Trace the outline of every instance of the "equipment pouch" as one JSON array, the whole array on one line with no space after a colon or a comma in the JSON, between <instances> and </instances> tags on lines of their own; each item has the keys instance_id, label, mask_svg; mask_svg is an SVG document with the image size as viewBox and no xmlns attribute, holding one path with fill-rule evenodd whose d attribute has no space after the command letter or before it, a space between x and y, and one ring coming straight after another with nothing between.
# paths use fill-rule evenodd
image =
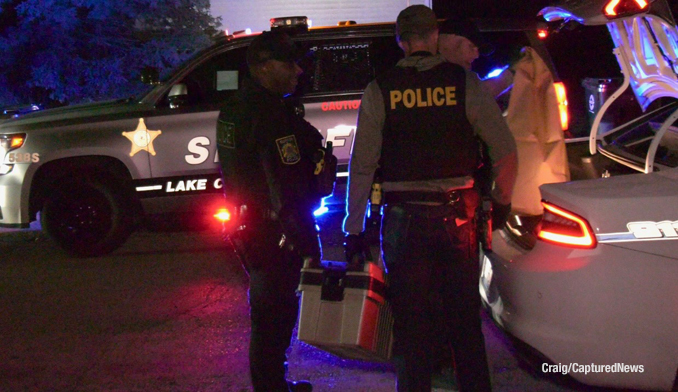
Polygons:
<instances>
[{"instance_id":1,"label":"equipment pouch","mask_svg":"<svg viewBox=\"0 0 678 392\"><path fill-rule=\"evenodd\" d=\"M317 193L320 197L325 197L330 195L333 193L336 180L337 164L337 159L332 152L332 142L328 141L325 150L318 150L314 161L316 164L316 168L314 172L314 176L315 186Z\"/></svg>"},{"instance_id":2,"label":"equipment pouch","mask_svg":"<svg viewBox=\"0 0 678 392\"><path fill-rule=\"evenodd\" d=\"M468 189L460 190L460 198L458 206L458 217L465 219L472 220L474 219L476 215L477 209L480 203L480 197L478 191L473 188Z\"/></svg>"},{"instance_id":3,"label":"equipment pouch","mask_svg":"<svg viewBox=\"0 0 678 392\"><path fill-rule=\"evenodd\" d=\"M476 189L465 189L460 191L460 197L456 205L456 216L445 219L445 228L452 244L456 248L459 255L463 255L470 260L477 259L478 255L477 228L477 218L476 214L480 201L480 197Z\"/></svg>"}]
</instances>

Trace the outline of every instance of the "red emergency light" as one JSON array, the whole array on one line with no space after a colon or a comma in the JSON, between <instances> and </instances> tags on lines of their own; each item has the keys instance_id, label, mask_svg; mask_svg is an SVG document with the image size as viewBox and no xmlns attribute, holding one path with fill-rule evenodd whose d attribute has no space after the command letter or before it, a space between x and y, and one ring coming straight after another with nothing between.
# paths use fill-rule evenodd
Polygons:
<instances>
[{"instance_id":1,"label":"red emergency light","mask_svg":"<svg viewBox=\"0 0 678 392\"><path fill-rule=\"evenodd\" d=\"M554 82L554 88L555 88L561 125L562 130L565 131L569 128L569 116L568 105L567 94L565 86L563 82Z\"/></svg>"},{"instance_id":2,"label":"red emergency light","mask_svg":"<svg viewBox=\"0 0 678 392\"><path fill-rule=\"evenodd\" d=\"M224 208L219 208L215 214L213 216L218 220L223 223L230 221L231 217L231 213L230 212L227 208L223 207Z\"/></svg>"},{"instance_id":3,"label":"red emergency light","mask_svg":"<svg viewBox=\"0 0 678 392\"><path fill-rule=\"evenodd\" d=\"M648 10L649 3L645 0L610 0L604 8L603 11L604 14L607 18L612 19L635 14L645 12Z\"/></svg>"}]
</instances>

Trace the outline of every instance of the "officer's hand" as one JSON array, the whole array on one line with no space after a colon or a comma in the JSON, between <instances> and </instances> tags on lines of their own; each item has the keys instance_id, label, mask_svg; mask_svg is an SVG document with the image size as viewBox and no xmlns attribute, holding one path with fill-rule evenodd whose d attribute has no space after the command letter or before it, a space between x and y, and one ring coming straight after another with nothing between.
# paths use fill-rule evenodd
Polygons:
<instances>
[{"instance_id":1,"label":"officer's hand","mask_svg":"<svg viewBox=\"0 0 678 392\"><path fill-rule=\"evenodd\" d=\"M318 235L314 228L305 231L303 227L298 227L296 231L291 230L285 233L284 241L282 240L284 246L295 252L305 260L311 269L320 266L321 255L320 246Z\"/></svg>"},{"instance_id":2,"label":"officer's hand","mask_svg":"<svg viewBox=\"0 0 678 392\"><path fill-rule=\"evenodd\" d=\"M492 213L491 211L492 226L493 230L495 230L503 228L507 221L511 211L511 204L502 204L492 201Z\"/></svg>"},{"instance_id":3,"label":"officer's hand","mask_svg":"<svg viewBox=\"0 0 678 392\"><path fill-rule=\"evenodd\" d=\"M345 236L344 246L347 264L349 264L349 268L354 269L361 269L365 261L367 252L370 252L364 239L364 232L357 235L355 234L349 234Z\"/></svg>"}]
</instances>

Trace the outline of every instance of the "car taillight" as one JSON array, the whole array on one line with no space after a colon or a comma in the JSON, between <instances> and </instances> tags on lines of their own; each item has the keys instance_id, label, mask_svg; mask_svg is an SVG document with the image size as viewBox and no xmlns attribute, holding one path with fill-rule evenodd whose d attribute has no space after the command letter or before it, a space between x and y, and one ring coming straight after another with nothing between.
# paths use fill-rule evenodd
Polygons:
<instances>
[{"instance_id":1,"label":"car taillight","mask_svg":"<svg viewBox=\"0 0 678 392\"><path fill-rule=\"evenodd\" d=\"M230 211L226 208L221 208L217 210L217 211L214 215L214 217L218 220L223 223L227 222L231 220L231 215Z\"/></svg>"},{"instance_id":2,"label":"car taillight","mask_svg":"<svg viewBox=\"0 0 678 392\"><path fill-rule=\"evenodd\" d=\"M563 82L555 82L554 85L556 93L558 104L559 113L561 124L563 132L569 128L569 121L568 106L567 95L565 87Z\"/></svg>"},{"instance_id":3,"label":"car taillight","mask_svg":"<svg viewBox=\"0 0 678 392\"><path fill-rule=\"evenodd\" d=\"M611 0L606 5L603 10L604 15L609 19L612 19L635 14L645 12L648 10L649 1L641 0Z\"/></svg>"},{"instance_id":4,"label":"car taillight","mask_svg":"<svg viewBox=\"0 0 678 392\"><path fill-rule=\"evenodd\" d=\"M575 214L554 205L548 202L542 201L544 209L544 213L540 229L537 235L540 239L560 245L572 247L585 248L595 248L597 244L595 236L588 222L583 218Z\"/></svg>"},{"instance_id":5,"label":"car taillight","mask_svg":"<svg viewBox=\"0 0 678 392\"><path fill-rule=\"evenodd\" d=\"M548 30L546 29L538 29L537 31L537 35L539 39L546 39L548 36Z\"/></svg>"}]
</instances>

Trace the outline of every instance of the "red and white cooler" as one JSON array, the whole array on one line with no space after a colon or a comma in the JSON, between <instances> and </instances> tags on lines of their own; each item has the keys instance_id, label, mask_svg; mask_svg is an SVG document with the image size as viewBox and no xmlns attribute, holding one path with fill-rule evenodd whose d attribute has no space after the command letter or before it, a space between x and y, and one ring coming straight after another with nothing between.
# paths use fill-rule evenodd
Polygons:
<instances>
[{"instance_id":1,"label":"red and white cooler","mask_svg":"<svg viewBox=\"0 0 678 392\"><path fill-rule=\"evenodd\" d=\"M298 333L298 339L342 358L382 362L391 358L391 354L393 337L392 333L393 319L390 307L385 298L386 287L383 268L372 262L366 262L363 271L347 271L345 262L322 261L322 268L303 268L299 288L301 299Z\"/></svg>"}]
</instances>

